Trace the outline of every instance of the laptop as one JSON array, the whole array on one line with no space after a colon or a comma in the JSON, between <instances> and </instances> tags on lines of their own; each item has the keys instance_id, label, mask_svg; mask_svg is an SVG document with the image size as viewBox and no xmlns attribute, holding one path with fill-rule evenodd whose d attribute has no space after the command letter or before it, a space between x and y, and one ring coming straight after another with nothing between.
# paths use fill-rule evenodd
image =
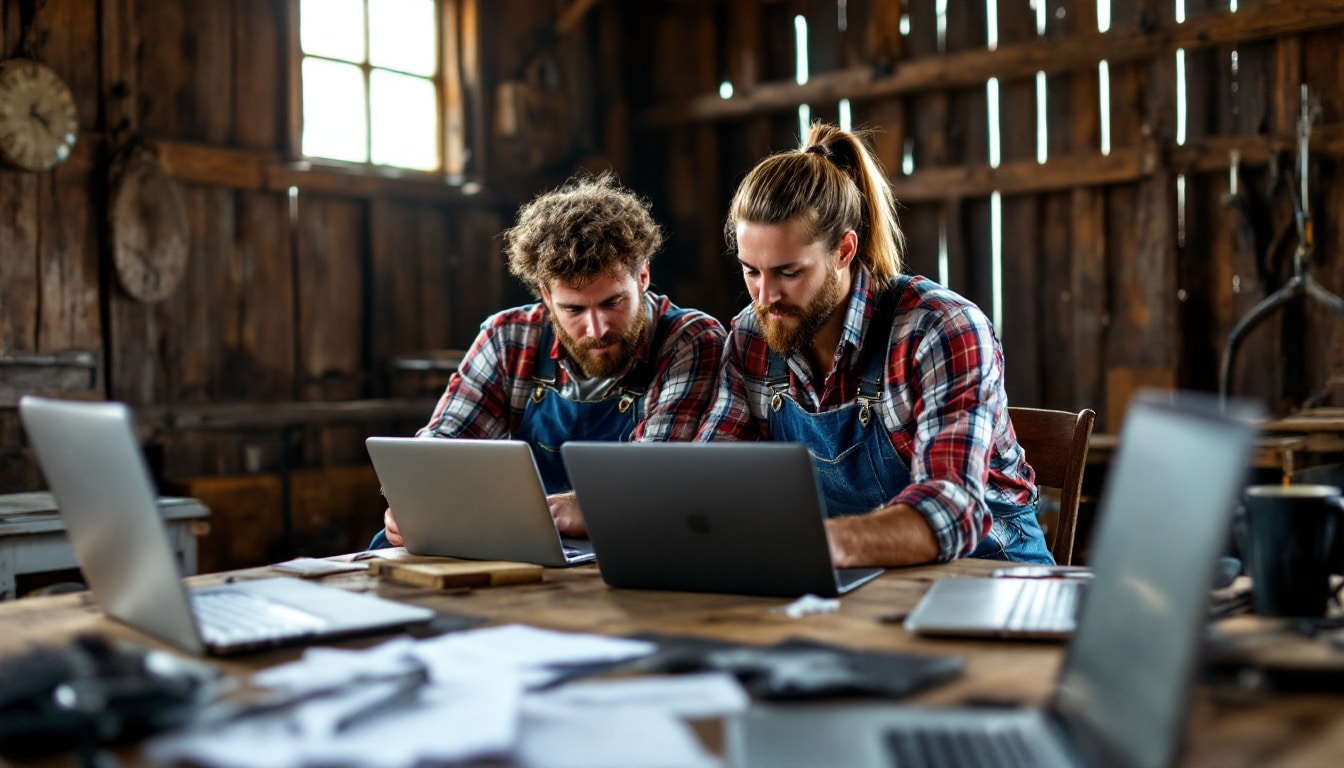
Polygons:
<instances>
[{"instance_id":1,"label":"laptop","mask_svg":"<svg viewBox=\"0 0 1344 768\"><path fill-rule=\"evenodd\" d=\"M581 507L604 581L613 587L793 597L809 594L828 597L843 594L879 576L882 568L836 569L832 564L825 526L825 507L809 451L802 443L599 443L579 441L561 445L561 453Z\"/></svg>"},{"instance_id":2,"label":"laptop","mask_svg":"<svg viewBox=\"0 0 1344 768\"><path fill-rule=\"evenodd\" d=\"M1094 572L1050 702L1046 709L939 709L876 705L872 706L752 711L728 728L727 739L733 766L845 765L850 766L914 766L951 764L1052 766L1101 765L1142 768L1172 765L1181 743L1192 682L1197 671L1214 567L1251 459L1256 429L1249 420L1263 415L1259 405L1230 402L1224 415L1216 398L1192 396L1171 404L1170 393L1144 393L1130 408L1106 488L1092 560Z\"/></svg>"},{"instance_id":3,"label":"laptop","mask_svg":"<svg viewBox=\"0 0 1344 768\"><path fill-rule=\"evenodd\" d=\"M99 606L110 617L188 652L225 655L275 646L399 628L434 618L431 610L290 578L244 580L214 587L186 589L157 504L157 497L127 406L117 402L76 402L25 396L19 402L20 417L57 505L81 570Z\"/></svg>"},{"instance_id":4,"label":"laptop","mask_svg":"<svg viewBox=\"0 0 1344 768\"><path fill-rule=\"evenodd\" d=\"M542 482L529 445L524 441L398 437L369 437L366 446L388 502L395 515L406 549L413 554L471 559L517 561L556 567L577 565L594 561L593 548L588 540L561 536L555 528Z\"/></svg>"},{"instance_id":5,"label":"laptop","mask_svg":"<svg viewBox=\"0 0 1344 768\"><path fill-rule=\"evenodd\" d=\"M1173 514L1173 509L1198 508L1214 500L1202 493L1209 483L1227 485L1243 478L1240 467L1234 466L1215 475L1219 461L1231 458L1225 455L1183 454L1174 449L1182 443L1168 436L1171 430L1196 416L1169 422L1171 391L1145 393L1135 402L1122 432L1121 449L1114 462L1097 511L1101 520L1124 519L1124 528L1100 526L1094 544L1092 575L1111 580L1132 568L1136 557L1147 563L1183 562L1194 553L1219 549L1226 539L1227 527L1215 513L1203 515ZM1093 580L1076 578L1089 572L1072 569L1057 569L1068 578L1032 578L943 579L935 582L904 622L906 630L920 635L1060 638L1072 635L1077 625L1078 609ZM1189 466L1189 474L1173 478L1168 488L1144 482L1153 470L1144 457L1164 454L1176 466ZM1133 529L1162 533L1137 543L1125 533Z\"/></svg>"}]
</instances>

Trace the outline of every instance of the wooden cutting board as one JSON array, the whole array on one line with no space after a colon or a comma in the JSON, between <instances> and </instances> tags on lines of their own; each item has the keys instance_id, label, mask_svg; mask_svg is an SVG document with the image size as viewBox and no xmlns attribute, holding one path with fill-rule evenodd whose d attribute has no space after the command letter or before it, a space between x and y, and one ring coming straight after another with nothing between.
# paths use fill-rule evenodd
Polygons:
<instances>
[{"instance_id":1,"label":"wooden cutting board","mask_svg":"<svg viewBox=\"0 0 1344 768\"><path fill-rule=\"evenodd\" d=\"M536 564L505 561L471 561L426 557L421 558L413 557L389 560L373 560L369 567L369 573L401 583L437 589L468 587L482 587L541 582L544 568Z\"/></svg>"}]
</instances>

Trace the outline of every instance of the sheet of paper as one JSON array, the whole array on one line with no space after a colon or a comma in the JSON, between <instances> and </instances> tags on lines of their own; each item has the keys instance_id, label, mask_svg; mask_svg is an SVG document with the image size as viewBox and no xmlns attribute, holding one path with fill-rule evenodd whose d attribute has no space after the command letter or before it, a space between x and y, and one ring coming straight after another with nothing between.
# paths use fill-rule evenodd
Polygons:
<instances>
[{"instance_id":1,"label":"sheet of paper","mask_svg":"<svg viewBox=\"0 0 1344 768\"><path fill-rule=\"evenodd\" d=\"M272 564L270 568L279 572L292 574L307 578L315 578L340 573L365 571L369 568L366 562L358 562L306 557L300 557L286 561Z\"/></svg>"},{"instance_id":2,"label":"sheet of paper","mask_svg":"<svg viewBox=\"0 0 1344 768\"><path fill-rule=\"evenodd\" d=\"M656 644L647 641L554 631L522 625L507 625L453 633L420 641L415 651L416 657L430 669L432 675L450 674L452 669L462 666L511 669L524 672L526 687L534 687L553 680L561 674L560 666L606 662L617 662L648 655L657 650Z\"/></svg>"},{"instance_id":3,"label":"sheet of paper","mask_svg":"<svg viewBox=\"0 0 1344 768\"><path fill-rule=\"evenodd\" d=\"M658 710L667 714L689 719L722 717L744 712L750 704L750 698L734 676L726 673L716 672L675 676L651 676L571 683L547 692L527 694L527 704L574 710L602 707L613 708L638 707Z\"/></svg>"},{"instance_id":4,"label":"sheet of paper","mask_svg":"<svg viewBox=\"0 0 1344 768\"><path fill-rule=\"evenodd\" d=\"M637 706L621 707L589 707L574 709L533 701L524 705L521 736L515 761L525 768L716 768L722 762L707 751L686 723L662 710Z\"/></svg>"},{"instance_id":5,"label":"sheet of paper","mask_svg":"<svg viewBox=\"0 0 1344 768\"><path fill-rule=\"evenodd\" d=\"M533 744L537 755L549 754L562 733L584 742L581 760L563 765L680 766L695 768L711 765L695 737L673 713L725 708L733 698L724 681L699 680L680 687L667 682L661 707L638 704L658 700L657 684L652 690L638 686L593 691L583 687L563 698L561 688L525 708L523 691L560 675L556 665L616 662L653 653L655 643L510 625L466 631L418 641L403 636L366 649L308 647L300 660L256 673L251 681L258 686L315 695L289 708L255 715L207 729L164 735L149 744L151 760L239 768L287 768L305 766L399 766L514 756L527 740L519 736L521 712L531 712L527 727L539 729ZM382 706L409 670L427 672L427 679L414 695ZM652 745L667 762L648 762L643 753ZM611 733L613 717L625 718L624 732ZM691 700L698 696L707 702L697 709Z\"/></svg>"},{"instance_id":6,"label":"sheet of paper","mask_svg":"<svg viewBox=\"0 0 1344 768\"><path fill-rule=\"evenodd\" d=\"M295 768L301 766L354 766L376 768L398 768L419 763L435 764L511 756L519 740L520 687L516 679L465 671L454 680L425 685L414 702L365 717L341 731L334 724L353 707L360 707L376 687L353 686L346 696L324 697L286 711L248 718L209 730L171 733L151 740L146 747L149 760L159 763L190 763L216 768Z\"/></svg>"}]
</instances>

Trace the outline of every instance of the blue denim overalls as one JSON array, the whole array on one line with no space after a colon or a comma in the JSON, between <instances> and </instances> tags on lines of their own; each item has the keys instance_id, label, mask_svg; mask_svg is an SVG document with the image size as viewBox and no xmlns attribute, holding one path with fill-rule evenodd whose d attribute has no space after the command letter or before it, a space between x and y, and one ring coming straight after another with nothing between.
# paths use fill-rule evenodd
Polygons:
<instances>
[{"instance_id":1,"label":"blue denim overalls","mask_svg":"<svg viewBox=\"0 0 1344 768\"><path fill-rule=\"evenodd\" d=\"M534 389L512 438L529 442L547 494L562 493L572 489L560 456L560 446L567 441L626 441L637 426L637 402L646 392L656 371L660 350L668 328L689 309L677 308L663 314L650 342L648 358L638 361L624 377L616 393L602 400L589 402L568 400L555 388L557 363L548 354L553 341L553 328L549 323L544 327L538 349L539 358L533 373Z\"/></svg>"},{"instance_id":2,"label":"blue denim overalls","mask_svg":"<svg viewBox=\"0 0 1344 768\"><path fill-rule=\"evenodd\" d=\"M870 322L867 341L855 365L860 377L855 401L829 412L811 413L802 408L789 393L789 371L785 358L770 350L766 385L774 391L768 416L770 440L805 443L811 451L829 516L864 514L883 506L911 482L910 471L896 451L877 414L875 405L883 396L889 334L900 298L911 278L899 276L879 300ZM1021 506L988 502L994 520L990 533L980 542L970 556L1035 563L1053 563L1036 518L1036 504Z\"/></svg>"},{"instance_id":3,"label":"blue denim overalls","mask_svg":"<svg viewBox=\"0 0 1344 768\"><path fill-rule=\"evenodd\" d=\"M557 363L549 354L554 341L554 331L550 323L544 324L537 350L538 357L533 374L533 390L517 428L510 437L530 444L547 495L569 491L571 487L561 459L560 446L566 441L626 441L637 426L637 402L646 392L656 371L660 357L659 352L668 330L689 309L675 308L662 315L651 339L647 358L636 361L614 394L601 400L588 402L567 399L555 388ZM368 549L388 547L385 531L378 531Z\"/></svg>"}]
</instances>

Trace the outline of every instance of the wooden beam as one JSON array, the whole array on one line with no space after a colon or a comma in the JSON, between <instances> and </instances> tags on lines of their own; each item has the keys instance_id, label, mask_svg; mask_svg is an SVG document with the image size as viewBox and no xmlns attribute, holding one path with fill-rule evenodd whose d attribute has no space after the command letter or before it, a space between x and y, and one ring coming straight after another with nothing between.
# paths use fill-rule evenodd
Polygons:
<instances>
[{"instance_id":1,"label":"wooden beam","mask_svg":"<svg viewBox=\"0 0 1344 768\"><path fill-rule=\"evenodd\" d=\"M1166 24L1153 29L1114 29L1104 34L1078 34L1068 38L1017 44L990 50L977 50L898 62L890 72L862 65L817 75L804 85L780 80L742 89L727 101L712 92L681 102L652 107L639 116L642 124L658 126L727 119L795 109L802 103L867 100L931 90L948 90L981 86L992 76L1003 82L1034 78L1037 72L1059 74L1095 68L1103 58L1113 64L1173 53L1178 49L1195 50L1329 28L1344 25L1344 0L1320 0L1308 4L1292 0L1280 0L1242 9L1236 15L1217 10L1193 16L1182 24Z\"/></svg>"},{"instance_id":2,"label":"wooden beam","mask_svg":"<svg viewBox=\"0 0 1344 768\"><path fill-rule=\"evenodd\" d=\"M1135 182L1148 177L1159 167L1169 168L1175 173L1204 173L1228 170L1232 150L1239 151L1242 167L1266 166L1272 153L1293 151L1296 137L1219 136L1198 140L1162 153L1156 146L1115 150L1108 155L1095 154L1055 156L1042 165L1033 160L1006 162L994 169L984 165L938 167L921 170L908 177L896 177L891 180L893 191L899 201L910 203L943 201L951 199L987 197L995 190L1005 195L1038 193ZM1344 124L1314 129L1311 140L1312 153L1317 157L1344 157Z\"/></svg>"},{"instance_id":3,"label":"wooden beam","mask_svg":"<svg viewBox=\"0 0 1344 768\"><path fill-rule=\"evenodd\" d=\"M434 398L396 398L337 401L233 402L147 406L135 408L135 420L142 439L151 439L165 432L188 430L277 429L299 426L326 426L405 418L427 419L438 401Z\"/></svg>"},{"instance_id":4,"label":"wooden beam","mask_svg":"<svg viewBox=\"0 0 1344 768\"><path fill-rule=\"evenodd\" d=\"M362 169L346 170L334 164L329 166L311 161L287 161L279 152L218 147L175 141L151 140L150 145L169 174L181 182L248 190L285 192L291 187L337 196L361 198L385 197L454 203L494 204L492 197L484 194L468 195L441 175L406 171L366 172Z\"/></svg>"}]
</instances>

